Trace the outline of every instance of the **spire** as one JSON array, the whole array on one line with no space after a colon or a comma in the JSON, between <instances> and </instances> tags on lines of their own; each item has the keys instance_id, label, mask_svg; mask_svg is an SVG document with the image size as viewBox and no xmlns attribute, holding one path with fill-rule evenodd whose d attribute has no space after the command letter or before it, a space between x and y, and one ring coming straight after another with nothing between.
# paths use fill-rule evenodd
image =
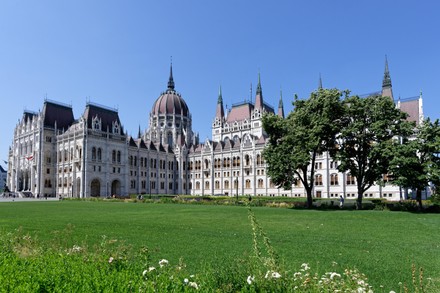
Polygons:
<instances>
[{"instance_id":1,"label":"spire","mask_svg":"<svg viewBox=\"0 0 440 293\"><path fill-rule=\"evenodd\" d=\"M278 116L281 116L279 117L284 118L284 111L282 97L282 91L280 88L280 98L278 106Z\"/></svg>"},{"instance_id":2,"label":"spire","mask_svg":"<svg viewBox=\"0 0 440 293\"><path fill-rule=\"evenodd\" d=\"M219 89L218 100L218 104L223 103L222 98L222 90L220 85Z\"/></svg>"},{"instance_id":3,"label":"spire","mask_svg":"<svg viewBox=\"0 0 440 293\"><path fill-rule=\"evenodd\" d=\"M172 65L172 61L171 59L170 70L170 74L168 84L168 89L170 90L174 90L175 86L173 78Z\"/></svg>"},{"instance_id":4,"label":"spire","mask_svg":"<svg viewBox=\"0 0 440 293\"><path fill-rule=\"evenodd\" d=\"M222 94L221 85L219 88L219 92L217 104L216 113L216 118L218 118L221 122L224 118L224 112L223 103Z\"/></svg>"},{"instance_id":5,"label":"spire","mask_svg":"<svg viewBox=\"0 0 440 293\"><path fill-rule=\"evenodd\" d=\"M141 129L139 124L138 135L138 139L142 138L141 137Z\"/></svg>"},{"instance_id":6,"label":"spire","mask_svg":"<svg viewBox=\"0 0 440 293\"><path fill-rule=\"evenodd\" d=\"M392 89L391 77L390 76L387 57L385 54L385 67L383 80L382 85L382 96L387 96L394 100Z\"/></svg>"},{"instance_id":7,"label":"spire","mask_svg":"<svg viewBox=\"0 0 440 293\"><path fill-rule=\"evenodd\" d=\"M321 74L320 72L319 77L318 90L323 88Z\"/></svg>"},{"instance_id":8,"label":"spire","mask_svg":"<svg viewBox=\"0 0 440 293\"><path fill-rule=\"evenodd\" d=\"M263 109L263 97L261 83L260 72L258 75L258 82L256 92L255 104L255 108L259 109Z\"/></svg>"},{"instance_id":9,"label":"spire","mask_svg":"<svg viewBox=\"0 0 440 293\"><path fill-rule=\"evenodd\" d=\"M382 86L383 88L388 87L392 87L390 73L389 74L389 69L388 64L387 57L385 54L385 68L383 80Z\"/></svg>"},{"instance_id":10,"label":"spire","mask_svg":"<svg viewBox=\"0 0 440 293\"><path fill-rule=\"evenodd\" d=\"M259 93L261 96L262 92L261 83L260 72L258 74L258 82L256 92L257 96Z\"/></svg>"}]
</instances>

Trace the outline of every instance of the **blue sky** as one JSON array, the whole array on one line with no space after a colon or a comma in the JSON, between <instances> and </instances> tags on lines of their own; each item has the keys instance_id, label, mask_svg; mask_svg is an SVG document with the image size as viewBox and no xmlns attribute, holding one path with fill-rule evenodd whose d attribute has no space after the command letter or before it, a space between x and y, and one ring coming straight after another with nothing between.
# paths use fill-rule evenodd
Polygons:
<instances>
[{"instance_id":1,"label":"blue sky","mask_svg":"<svg viewBox=\"0 0 440 293\"><path fill-rule=\"evenodd\" d=\"M0 162L6 160L14 129L25 109L36 111L42 109L45 98L72 105L76 119L82 114L87 101L117 108L122 122L129 134L137 135L139 124L142 130L148 127L148 118L153 103L166 88L172 55L175 86L186 101L192 114L194 131L199 133L202 141L211 137L211 123L214 116L219 86L221 85L224 103L229 105L249 98L251 82L255 89L260 71L264 100L273 106L277 106L281 88L286 112L292 109L291 102L295 93L306 98L317 86L320 73L325 87L349 89L356 94L364 94L380 90L383 75L385 54L388 58L395 97L413 97L423 91L425 116L439 119L440 67L440 1L239 1L235 0L211 1L37 1L3 0L0 4L0 98L2 117L0 125Z\"/></svg>"}]
</instances>

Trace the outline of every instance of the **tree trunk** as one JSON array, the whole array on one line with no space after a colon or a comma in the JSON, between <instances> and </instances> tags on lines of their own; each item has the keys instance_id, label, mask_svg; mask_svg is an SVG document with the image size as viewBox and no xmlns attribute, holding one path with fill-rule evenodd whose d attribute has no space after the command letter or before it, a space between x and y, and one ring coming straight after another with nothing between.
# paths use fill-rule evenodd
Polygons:
<instances>
[{"instance_id":1,"label":"tree trunk","mask_svg":"<svg viewBox=\"0 0 440 293\"><path fill-rule=\"evenodd\" d=\"M312 190L310 189L311 190L306 190L307 194L307 208L310 209L313 207L313 201L312 194Z\"/></svg>"},{"instance_id":2,"label":"tree trunk","mask_svg":"<svg viewBox=\"0 0 440 293\"><path fill-rule=\"evenodd\" d=\"M418 203L418 210L421 211L423 210L422 199L422 190L421 188L417 188L416 195L416 200Z\"/></svg>"},{"instance_id":3,"label":"tree trunk","mask_svg":"<svg viewBox=\"0 0 440 293\"><path fill-rule=\"evenodd\" d=\"M361 210L362 208L362 201L363 197L363 193L358 187L358 196L356 200L356 210Z\"/></svg>"}]
</instances>

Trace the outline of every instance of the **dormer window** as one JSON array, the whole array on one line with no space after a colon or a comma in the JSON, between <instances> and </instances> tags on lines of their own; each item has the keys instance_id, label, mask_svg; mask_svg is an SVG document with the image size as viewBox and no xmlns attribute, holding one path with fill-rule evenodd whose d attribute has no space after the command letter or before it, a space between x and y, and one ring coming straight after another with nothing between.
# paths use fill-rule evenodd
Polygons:
<instances>
[{"instance_id":1,"label":"dormer window","mask_svg":"<svg viewBox=\"0 0 440 293\"><path fill-rule=\"evenodd\" d=\"M117 121L114 121L112 124L112 130L113 134L120 134L120 127Z\"/></svg>"},{"instance_id":2,"label":"dormer window","mask_svg":"<svg viewBox=\"0 0 440 293\"><path fill-rule=\"evenodd\" d=\"M101 130L101 119L98 118L98 116L95 116L92 121L92 124L93 130Z\"/></svg>"}]
</instances>

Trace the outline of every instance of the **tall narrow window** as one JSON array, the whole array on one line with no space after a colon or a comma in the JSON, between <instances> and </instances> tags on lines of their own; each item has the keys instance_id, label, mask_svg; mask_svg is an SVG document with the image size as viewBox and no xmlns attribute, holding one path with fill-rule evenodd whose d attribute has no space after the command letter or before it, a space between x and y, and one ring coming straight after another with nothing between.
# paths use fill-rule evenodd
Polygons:
<instances>
[{"instance_id":1,"label":"tall narrow window","mask_svg":"<svg viewBox=\"0 0 440 293\"><path fill-rule=\"evenodd\" d=\"M92 149L92 161L96 161L96 149L94 146Z\"/></svg>"}]
</instances>

